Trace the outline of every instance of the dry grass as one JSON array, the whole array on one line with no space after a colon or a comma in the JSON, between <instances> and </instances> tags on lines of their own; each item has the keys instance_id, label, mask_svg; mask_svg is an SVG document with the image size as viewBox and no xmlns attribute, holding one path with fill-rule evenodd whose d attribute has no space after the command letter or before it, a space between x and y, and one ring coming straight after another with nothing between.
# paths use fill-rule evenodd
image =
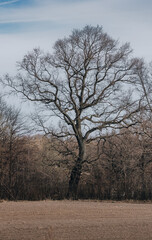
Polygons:
<instances>
[{"instance_id":1,"label":"dry grass","mask_svg":"<svg viewBox=\"0 0 152 240\"><path fill-rule=\"evenodd\" d=\"M125 239L134 240L152 240L152 204L141 204L116 202L82 201L51 201L29 202L8 202L4 201L0 203L0 240L59 240L63 239L72 240L102 240L106 239L108 240L117 239L121 240Z\"/></svg>"}]
</instances>

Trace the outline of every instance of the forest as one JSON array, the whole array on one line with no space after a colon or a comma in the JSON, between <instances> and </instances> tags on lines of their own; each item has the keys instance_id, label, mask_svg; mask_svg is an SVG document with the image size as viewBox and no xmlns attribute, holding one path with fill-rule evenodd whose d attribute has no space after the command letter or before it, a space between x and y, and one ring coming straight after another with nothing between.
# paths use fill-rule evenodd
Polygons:
<instances>
[{"instance_id":1,"label":"forest","mask_svg":"<svg viewBox=\"0 0 152 240\"><path fill-rule=\"evenodd\" d=\"M152 110L151 104L152 78L152 64L133 56L133 52L128 43L122 45L103 31L102 27L85 26L82 30L75 29L70 36L56 41L53 48L53 53L45 53L40 49L34 49L23 57L22 61L18 63L18 70L15 76L6 75L0 78L1 85L6 91L5 95L17 94L20 98L34 103L37 110L32 116L30 120L23 117L23 113L14 106L8 104L2 96L0 100L0 199L17 200L68 199L103 199L122 200L128 199L143 200L152 200L152 124L151 120Z\"/></svg>"}]
</instances>

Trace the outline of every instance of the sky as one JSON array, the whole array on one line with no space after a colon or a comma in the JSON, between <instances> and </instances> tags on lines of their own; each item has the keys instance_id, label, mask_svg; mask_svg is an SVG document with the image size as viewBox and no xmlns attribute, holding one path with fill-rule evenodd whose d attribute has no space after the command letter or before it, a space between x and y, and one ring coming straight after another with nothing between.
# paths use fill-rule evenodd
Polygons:
<instances>
[{"instance_id":1,"label":"sky","mask_svg":"<svg viewBox=\"0 0 152 240\"><path fill-rule=\"evenodd\" d=\"M36 47L39 47L45 51L52 51L52 47L56 40L68 36L73 29L82 29L85 25L102 26L104 31L108 33L112 37L119 40L121 43L130 42L132 49L133 47L135 57L143 57L147 62L152 61L152 0L0 0L0 78L6 73L15 74L17 70L16 63L21 60L26 53Z\"/></svg>"},{"instance_id":2,"label":"sky","mask_svg":"<svg viewBox=\"0 0 152 240\"><path fill-rule=\"evenodd\" d=\"M16 70L16 62L21 61L24 55L35 47L39 47L47 51L52 51L52 46L57 39L62 38L69 35L73 29L77 28L81 29L86 25L98 26L97 25L103 26L103 30L113 37L114 39L118 39L122 43L129 42L134 51L134 55L138 57L142 57L147 61L152 61L152 1L150 0L0 0L0 76L6 73L14 73Z\"/></svg>"}]
</instances>

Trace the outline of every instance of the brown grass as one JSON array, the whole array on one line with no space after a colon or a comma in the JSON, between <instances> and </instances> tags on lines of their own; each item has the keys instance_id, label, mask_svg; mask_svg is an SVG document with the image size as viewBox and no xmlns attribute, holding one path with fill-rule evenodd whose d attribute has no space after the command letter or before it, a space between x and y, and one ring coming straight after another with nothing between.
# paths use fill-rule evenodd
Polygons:
<instances>
[{"instance_id":1,"label":"brown grass","mask_svg":"<svg viewBox=\"0 0 152 240\"><path fill-rule=\"evenodd\" d=\"M72 240L102 240L106 239L108 240L117 239L121 240L125 239L134 240L152 240L152 204L136 203L109 202L89 201L51 201L29 202L8 202L4 201L0 203L0 240L59 240L63 239Z\"/></svg>"}]
</instances>

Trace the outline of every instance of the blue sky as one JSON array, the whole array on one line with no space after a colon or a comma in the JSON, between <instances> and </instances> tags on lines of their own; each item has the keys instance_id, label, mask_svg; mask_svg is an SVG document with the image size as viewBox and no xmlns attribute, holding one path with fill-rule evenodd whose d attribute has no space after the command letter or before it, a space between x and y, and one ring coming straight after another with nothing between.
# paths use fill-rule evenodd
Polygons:
<instances>
[{"instance_id":1,"label":"blue sky","mask_svg":"<svg viewBox=\"0 0 152 240\"><path fill-rule=\"evenodd\" d=\"M134 50L135 57L143 57L148 61L152 61L152 33L151 29L152 25L152 0L0 0L0 45L1 49L0 53L1 57L0 64L0 76L6 72L15 72L16 64L17 61L21 60L24 55L35 47L41 47L42 49L51 51L53 43L59 38L61 38L70 34L73 28L81 28L87 24L96 26L97 24L103 26L104 31L111 35L113 38L118 39L121 43L130 42L131 46Z\"/></svg>"}]
</instances>

